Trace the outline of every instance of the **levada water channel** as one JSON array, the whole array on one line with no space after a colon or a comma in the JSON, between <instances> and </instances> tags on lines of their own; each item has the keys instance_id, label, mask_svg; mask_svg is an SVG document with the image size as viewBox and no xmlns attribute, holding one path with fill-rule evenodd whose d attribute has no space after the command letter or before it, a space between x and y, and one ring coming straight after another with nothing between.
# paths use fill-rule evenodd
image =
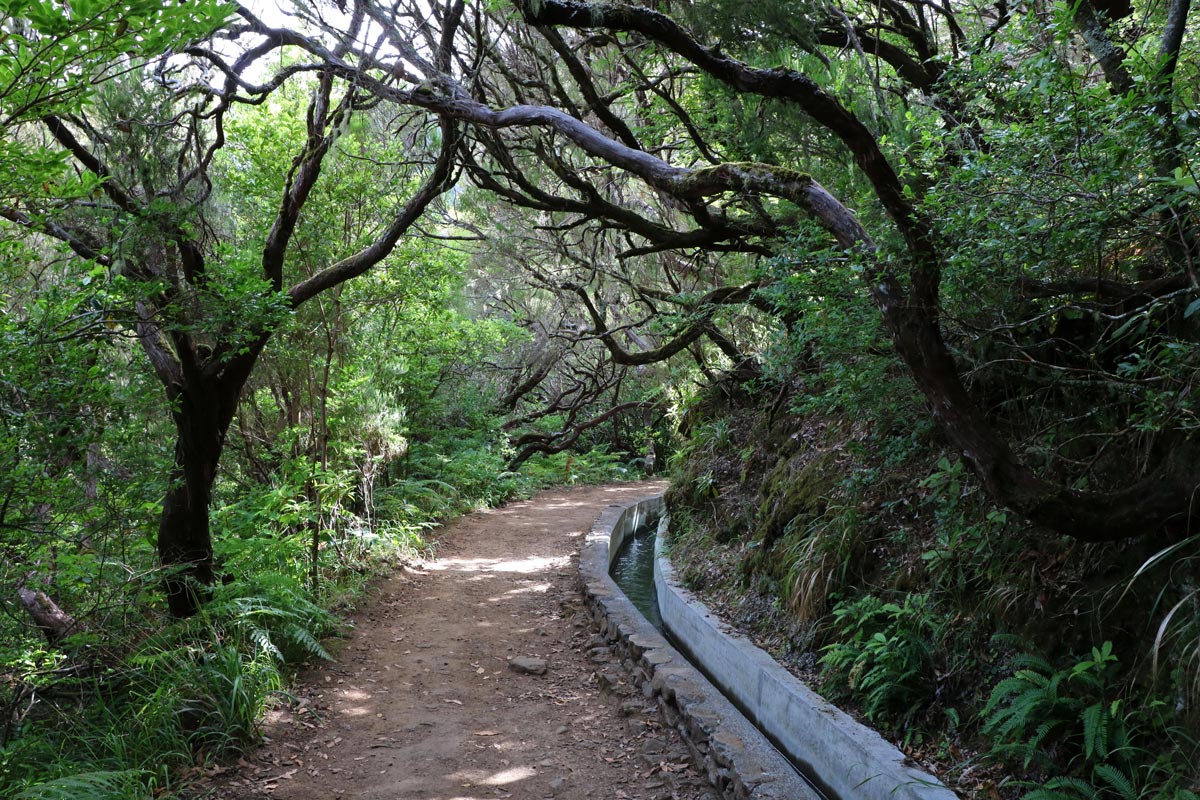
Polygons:
<instances>
[{"instance_id":1,"label":"levada water channel","mask_svg":"<svg viewBox=\"0 0 1200 800\"><path fill-rule=\"evenodd\" d=\"M608 573L641 614L689 661L711 680L711 676L703 664L697 661L682 643L676 640L665 626L659 609L657 591L654 578L655 554L655 545L661 514L652 514L624 539ZM778 743L754 721L752 713L747 719L764 734L779 751L801 778L812 785L814 794L826 798L782 748L778 748ZM745 715L746 709L722 687L721 692Z\"/></svg>"},{"instance_id":2,"label":"levada water channel","mask_svg":"<svg viewBox=\"0 0 1200 800\"><path fill-rule=\"evenodd\" d=\"M617 585L633 603L640 613L661 632L665 631L659 609L654 578L654 556L656 533L660 518L657 514L649 517L630 535L626 537L610 569L610 574Z\"/></svg>"}]
</instances>

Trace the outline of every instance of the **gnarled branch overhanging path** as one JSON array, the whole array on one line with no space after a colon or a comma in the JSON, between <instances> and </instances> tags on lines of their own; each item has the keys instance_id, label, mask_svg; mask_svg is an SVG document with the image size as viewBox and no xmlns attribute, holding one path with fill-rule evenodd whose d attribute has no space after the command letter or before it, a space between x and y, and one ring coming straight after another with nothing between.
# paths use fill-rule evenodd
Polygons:
<instances>
[{"instance_id":1,"label":"gnarled branch overhanging path","mask_svg":"<svg viewBox=\"0 0 1200 800\"><path fill-rule=\"evenodd\" d=\"M1187 436L1167 436L1154 463L1137 469L1138 479L1113 491L1094 491L1036 468L1010 442L966 384L945 335L939 313L942 270L948 256L929 222L905 196L905 189L874 136L852 112L803 73L783 68L759 69L710 48L666 16L647 8L619 4L548 1L515 3L527 24L579 30L634 31L681 57L701 71L736 91L787 102L834 136L872 186L873 196L904 243L896 259L875 258L875 242L860 216L810 176L773 163L729 162L699 168L675 165L550 104L480 100L447 69L435 66L393 39L399 57L382 57L380 49L356 49L343 36L337 48L292 30L271 28L243 7L238 10L252 32L281 46L295 46L320 62L321 68L398 107L415 108L483 130L551 130L597 161L638 177L645 185L690 207L698 222L712 215L703 201L727 194L772 196L794 204L829 233L839 247L863 254L865 285L900 356L947 440L975 473L993 500L1035 523L1084 541L1113 541L1152 532L1170 535L1187 529L1197 512L1193 500L1195 443ZM440 39L443 53L455 40L461 23L462 4L445 21ZM236 66L218 63L218 68L234 85L254 93Z\"/></svg>"}]
</instances>

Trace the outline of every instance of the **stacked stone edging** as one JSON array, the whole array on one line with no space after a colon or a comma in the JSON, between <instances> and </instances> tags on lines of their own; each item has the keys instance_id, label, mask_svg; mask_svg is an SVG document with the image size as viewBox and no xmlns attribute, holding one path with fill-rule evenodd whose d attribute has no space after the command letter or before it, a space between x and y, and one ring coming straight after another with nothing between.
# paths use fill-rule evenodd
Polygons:
<instances>
[{"instance_id":1,"label":"stacked stone edging","mask_svg":"<svg viewBox=\"0 0 1200 800\"><path fill-rule=\"evenodd\" d=\"M609 566L622 541L648 516L659 513L662 507L661 494L625 506L615 505L605 510L592 528L580 554L580 571L584 596L599 629L646 698L655 700L667 722L679 730L700 765L706 770L709 781L723 796L732 800L820 800L820 796L702 674L678 653L633 605L609 576Z\"/></svg>"}]
</instances>

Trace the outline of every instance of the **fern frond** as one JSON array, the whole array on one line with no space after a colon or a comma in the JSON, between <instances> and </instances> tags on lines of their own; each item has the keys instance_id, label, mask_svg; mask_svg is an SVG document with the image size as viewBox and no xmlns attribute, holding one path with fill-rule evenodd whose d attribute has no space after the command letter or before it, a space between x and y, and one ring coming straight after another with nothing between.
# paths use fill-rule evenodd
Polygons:
<instances>
[{"instance_id":1,"label":"fern frond","mask_svg":"<svg viewBox=\"0 0 1200 800\"><path fill-rule=\"evenodd\" d=\"M1110 764L1100 764L1095 767L1094 774L1115 791L1124 800L1138 800L1138 793L1134 785L1128 776L1116 767Z\"/></svg>"},{"instance_id":2,"label":"fern frond","mask_svg":"<svg viewBox=\"0 0 1200 800\"><path fill-rule=\"evenodd\" d=\"M333 657L307 627L299 625L291 625L286 628L289 640L310 656L332 662Z\"/></svg>"},{"instance_id":3,"label":"fern frond","mask_svg":"<svg viewBox=\"0 0 1200 800\"><path fill-rule=\"evenodd\" d=\"M249 632L249 638L254 645L256 651L263 652L280 661L283 661L283 655L279 649L272 640L268 632L262 628L252 627Z\"/></svg>"},{"instance_id":4,"label":"fern frond","mask_svg":"<svg viewBox=\"0 0 1200 800\"><path fill-rule=\"evenodd\" d=\"M1050 734L1059 723L1059 720L1047 720L1038 725L1029 741L1030 746L1035 748L1048 738Z\"/></svg>"},{"instance_id":5,"label":"fern frond","mask_svg":"<svg viewBox=\"0 0 1200 800\"><path fill-rule=\"evenodd\" d=\"M1012 664L1016 671L1031 671L1037 674L1049 674L1055 672L1054 668L1048 661L1041 657L1030 653L1022 653L1013 657Z\"/></svg>"},{"instance_id":6,"label":"fern frond","mask_svg":"<svg viewBox=\"0 0 1200 800\"><path fill-rule=\"evenodd\" d=\"M1102 796L1097 789L1086 782L1077 778L1061 777L1052 779L1043 786L1022 796L1021 800L1101 800Z\"/></svg>"},{"instance_id":7,"label":"fern frond","mask_svg":"<svg viewBox=\"0 0 1200 800\"><path fill-rule=\"evenodd\" d=\"M1082 716L1084 739L1084 757L1088 760L1107 755L1108 749L1108 743L1109 717L1102 704L1094 704L1085 708Z\"/></svg>"}]
</instances>

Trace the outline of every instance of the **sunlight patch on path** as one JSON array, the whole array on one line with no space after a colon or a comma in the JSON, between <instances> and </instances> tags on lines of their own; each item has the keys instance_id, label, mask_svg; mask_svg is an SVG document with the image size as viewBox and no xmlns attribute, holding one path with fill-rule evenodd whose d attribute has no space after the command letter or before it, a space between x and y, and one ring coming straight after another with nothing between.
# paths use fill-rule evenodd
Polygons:
<instances>
[{"instance_id":1,"label":"sunlight patch on path","mask_svg":"<svg viewBox=\"0 0 1200 800\"><path fill-rule=\"evenodd\" d=\"M429 571L494 572L533 574L556 568L566 568L570 562L569 557L531 557L518 560L508 560L477 558L473 559L449 558L439 559L426 565Z\"/></svg>"}]
</instances>

